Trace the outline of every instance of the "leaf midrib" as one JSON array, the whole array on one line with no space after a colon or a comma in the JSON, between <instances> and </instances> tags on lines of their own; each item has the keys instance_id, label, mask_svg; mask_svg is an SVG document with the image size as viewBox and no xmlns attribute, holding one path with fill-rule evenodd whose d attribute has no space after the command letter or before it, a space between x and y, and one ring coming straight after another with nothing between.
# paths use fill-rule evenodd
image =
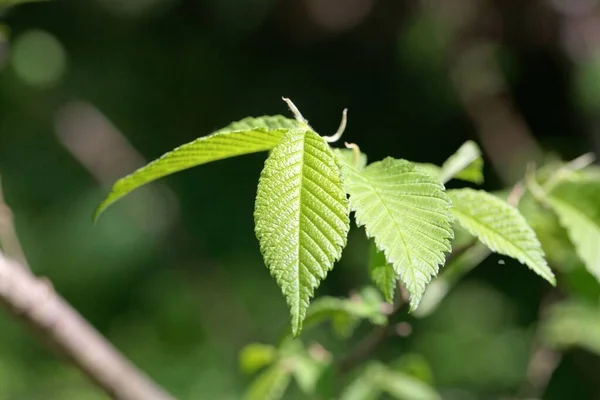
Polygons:
<instances>
[{"instance_id":1,"label":"leaf midrib","mask_svg":"<svg viewBox=\"0 0 600 400\"><path fill-rule=\"evenodd\" d=\"M302 296L300 292L300 282L301 254L300 250L301 248L301 233L303 230L303 222L301 216L302 212L303 198L304 174L305 176L304 168L306 160L306 133L302 133L302 161L300 171L300 184L298 200L299 201L297 214L298 224L297 238L296 259L298 260L298 264L296 267L296 278L295 282L296 288L296 303L294 315L296 320L294 324L295 328L299 330L300 318L300 304L302 300Z\"/></svg>"},{"instance_id":2,"label":"leaf midrib","mask_svg":"<svg viewBox=\"0 0 600 400\"><path fill-rule=\"evenodd\" d=\"M538 263L529 256L524 250L517 246L511 241L509 240L502 234L498 231L492 228L488 225L483 224L478 220L458 210L457 208L453 207L452 211L460 215L464 218L469 220L480 226L485 228L485 229L494 233L502 238L507 244L515 249L524 256L524 260L525 259L532 263L532 265L538 266ZM494 250L498 252L498 250Z\"/></svg>"},{"instance_id":3,"label":"leaf midrib","mask_svg":"<svg viewBox=\"0 0 600 400\"><path fill-rule=\"evenodd\" d=\"M398 226L395 219L394 219L392 214L386 204L383 200L380 194L378 189L375 187L370 179L366 179L367 184L370 185L386 212L387 212L393 223L393 225L404 248L407 249L406 243L403 236L401 231ZM416 281L416 276L414 270L412 259L409 252L405 251L410 268L409 269L411 273L412 277L412 281ZM401 269L399 267L395 272L399 274ZM395 263L391 264L395 267Z\"/></svg>"}]
</instances>

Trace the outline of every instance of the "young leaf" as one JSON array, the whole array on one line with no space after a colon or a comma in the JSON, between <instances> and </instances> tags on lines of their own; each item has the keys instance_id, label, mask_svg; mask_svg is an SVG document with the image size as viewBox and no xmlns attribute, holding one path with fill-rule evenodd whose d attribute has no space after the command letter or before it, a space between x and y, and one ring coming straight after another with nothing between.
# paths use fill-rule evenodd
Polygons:
<instances>
[{"instance_id":1,"label":"young leaf","mask_svg":"<svg viewBox=\"0 0 600 400\"><path fill-rule=\"evenodd\" d=\"M447 191L453 203L452 211L457 221L466 229L494 252L517 259L553 285L556 283L554 274L548 266L540 243L533 230L518 210L501 199L491 194L481 191L466 188L462 189Z\"/></svg>"},{"instance_id":2,"label":"young leaf","mask_svg":"<svg viewBox=\"0 0 600 400\"><path fill-rule=\"evenodd\" d=\"M97 219L106 208L127 194L143 185L170 174L203 164L236 156L269 150L279 143L284 133L291 130L306 129L299 122L280 116L265 116L257 118L245 118L207 136L202 137L175 149L129 175L122 178L115 183L110 193L97 209L93 219Z\"/></svg>"},{"instance_id":3,"label":"young leaf","mask_svg":"<svg viewBox=\"0 0 600 400\"><path fill-rule=\"evenodd\" d=\"M565 181L558 184L550 193L548 201L558 216L560 222L566 229L571 240L575 246L577 253L591 274L600 280L600 182L589 180L584 181Z\"/></svg>"},{"instance_id":4,"label":"young leaf","mask_svg":"<svg viewBox=\"0 0 600 400\"><path fill-rule=\"evenodd\" d=\"M348 203L342 184L339 167L329 146L322 137L313 132L289 131L272 151L261 174L258 186L255 210L255 229L266 264L282 290L290 307L292 332L296 336L301 331L309 301L315 290L341 255L349 228Z\"/></svg>"},{"instance_id":5,"label":"young leaf","mask_svg":"<svg viewBox=\"0 0 600 400\"><path fill-rule=\"evenodd\" d=\"M282 363L277 363L260 374L252 383L244 395L244 400L281 400L291 380L291 371Z\"/></svg>"},{"instance_id":6,"label":"young leaf","mask_svg":"<svg viewBox=\"0 0 600 400\"><path fill-rule=\"evenodd\" d=\"M374 243L372 243L370 247L370 253L369 268L371 279L383 294L387 302L391 303L392 305L398 276L393 267L387 261L383 252L378 251Z\"/></svg>"},{"instance_id":7,"label":"young leaf","mask_svg":"<svg viewBox=\"0 0 600 400\"><path fill-rule=\"evenodd\" d=\"M447 159L442 166L439 178L443 183L447 183L450 179L455 178L480 184L483 183L484 179L482 170L483 168L483 161L481 157L481 151L475 142L471 141L466 141L457 151L457 152Z\"/></svg>"},{"instance_id":8,"label":"young leaf","mask_svg":"<svg viewBox=\"0 0 600 400\"><path fill-rule=\"evenodd\" d=\"M450 251L450 239L454 236L451 227L450 201L446 195L442 184L431 176L419 171L409 161L387 158L382 161L371 164L361 171L348 164L344 164L345 187L350 196L350 207L355 213L357 224L366 228L367 236L374 238L378 249L384 251L386 258L405 285L410 297L411 310L416 309L428 283L438 273L439 265L443 263L445 258L444 253Z\"/></svg>"}]
</instances>

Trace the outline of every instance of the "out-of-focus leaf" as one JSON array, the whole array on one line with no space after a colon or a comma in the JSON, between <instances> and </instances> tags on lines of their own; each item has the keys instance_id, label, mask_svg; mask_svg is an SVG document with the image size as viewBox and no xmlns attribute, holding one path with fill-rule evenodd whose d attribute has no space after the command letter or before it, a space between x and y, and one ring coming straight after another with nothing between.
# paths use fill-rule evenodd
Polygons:
<instances>
[{"instance_id":1,"label":"out-of-focus leaf","mask_svg":"<svg viewBox=\"0 0 600 400\"><path fill-rule=\"evenodd\" d=\"M377 399L381 393L388 393L392 398L402 400L440 400L441 398L434 389L424 382L408 374L390 368L378 362L371 362L365 369L344 391L340 400L368 400Z\"/></svg>"},{"instance_id":2,"label":"out-of-focus leaf","mask_svg":"<svg viewBox=\"0 0 600 400\"><path fill-rule=\"evenodd\" d=\"M561 225L556 215L548 210L548 207L543 205L530 194L525 194L519 202L519 210L536 233L548 260L549 264L554 268L564 272L570 271L577 267L581 262L568 236L567 232Z\"/></svg>"},{"instance_id":3,"label":"out-of-focus leaf","mask_svg":"<svg viewBox=\"0 0 600 400\"><path fill-rule=\"evenodd\" d=\"M353 380L344 390L341 395L340 400L374 400L378 398L381 392L378 388L367 375L364 373Z\"/></svg>"},{"instance_id":4,"label":"out-of-focus leaf","mask_svg":"<svg viewBox=\"0 0 600 400\"><path fill-rule=\"evenodd\" d=\"M542 337L550 345L561 349L575 346L583 348L596 354L600 355L600 310L597 306L593 306L585 303L568 302L554 305L542 326Z\"/></svg>"},{"instance_id":5,"label":"out-of-focus leaf","mask_svg":"<svg viewBox=\"0 0 600 400\"><path fill-rule=\"evenodd\" d=\"M600 280L600 181L590 180L583 181L564 181L555 186L548 195L548 201L558 216L561 223L566 229L576 249L579 256L586 266L587 270L598 280Z\"/></svg>"},{"instance_id":6,"label":"out-of-focus leaf","mask_svg":"<svg viewBox=\"0 0 600 400\"><path fill-rule=\"evenodd\" d=\"M416 353L409 353L402 356L391 363L390 362L390 367L394 370L402 372L412 376L430 385L433 385L433 372L428 362L424 356Z\"/></svg>"},{"instance_id":7,"label":"out-of-focus leaf","mask_svg":"<svg viewBox=\"0 0 600 400\"><path fill-rule=\"evenodd\" d=\"M454 178L457 178L463 180L480 184L484 182L483 169L483 161L480 150L476 143L472 141L467 141L451 156L443 164L440 171L439 178L442 183L445 183Z\"/></svg>"},{"instance_id":8,"label":"out-of-focus leaf","mask_svg":"<svg viewBox=\"0 0 600 400\"><path fill-rule=\"evenodd\" d=\"M369 379L376 387L392 396L394 398L400 400L441 400L440 395L430 386L424 382L410 375L397 371L393 370L382 364L378 363L373 363L367 367L366 373Z\"/></svg>"},{"instance_id":9,"label":"out-of-focus leaf","mask_svg":"<svg viewBox=\"0 0 600 400\"><path fill-rule=\"evenodd\" d=\"M483 169L483 161L479 147L473 141L467 141L451 156L447 159L441 167L428 163L414 163L415 167L420 171L425 173L438 179L444 184L452 179L457 179L480 184L484 182Z\"/></svg>"},{"instance_id":10,"label":"out-of-focus leaf","mask_svg":"<svg viewBox=\"0 0 600 400\"><path fill-rule=\"evenodd\" d=\"M303 344L300 340L288 339L281 344L280 350L281 362L291 372L300 389L310 396L314 396L319 381L326 370L331 364L331 355L324 349L318 345L310 351L307 351Z\"/></svg>"},{"instance_id":11,"label":"out-of-focus leaf","mask_svg":"<svg viewBox=\"0 0 600 400\"><path fill-rule=\"evenodd\" d=\"M382 311L383 298L375 296L371 291L365 289L360 293L348 299L338 298L327 296L323 296L313 301L307 312L304 324L306 328L311 327L331 319L333 324L334 332L342 338L347 338L351 333L361 319L367 319L372 323L378 325L382 325L387 322L387 318Z\"/></svg>"},{"instance_id":12,"label":"out-of-focus leaf","mask_svg":"<svg viewBox=\"0 0 600 400\"><path fill-rule=\"evenodd\" d=\"M274 346L258 343L252 343L245 346L240 355L240 367L243 372L247 374L252 374L264 367L269 365L275 361L277 357L277 350Z\"/></svg>"},{"instance_id":13,"label":"out-of-focus leaf","mask_svg":"<svg viewBox=\"0 0 600 400\"><path fill-rule=\"evenodd\" d=\"M244 395L243 400L278 400L282 399L291 381L291 370L283 363L278 363L273 365L260 374L252 383Z\"/></svg>"}]
</instances>

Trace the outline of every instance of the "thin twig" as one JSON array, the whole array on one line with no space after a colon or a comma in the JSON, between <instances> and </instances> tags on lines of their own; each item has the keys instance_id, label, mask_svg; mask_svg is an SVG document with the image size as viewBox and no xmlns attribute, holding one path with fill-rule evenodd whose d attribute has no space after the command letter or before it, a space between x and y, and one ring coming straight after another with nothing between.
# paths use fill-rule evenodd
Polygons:
<instances>
[{"instance_id":1,"label":"thin twig","mask_svg":"<svg viewBox=\"0 0 600 400\"><path fill-rule=\"evenodd\" d=\"M538 327L535 332L533 337L532 350L527 368L526 379L519 391L518 398L522 399L529 398L541 398L562 358L560 353L545 344L541 337L540 328ZM540 306L539 319L543 319L552 303L550 296L546 296L542 301Z\"/></svg>"}]
</instances>

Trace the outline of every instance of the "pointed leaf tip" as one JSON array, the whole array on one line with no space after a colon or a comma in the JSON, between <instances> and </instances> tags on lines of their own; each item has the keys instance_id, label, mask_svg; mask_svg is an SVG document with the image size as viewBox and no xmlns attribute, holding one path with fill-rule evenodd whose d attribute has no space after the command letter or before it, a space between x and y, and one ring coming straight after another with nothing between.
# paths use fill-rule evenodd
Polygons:
<instances>
[{"instance_id":1,"label":"pointed leaf tip","mask_svg":"<svg viewBox=\"0 0 600 400\"><path fill-rule=\"evenodd\" d=\"M451 203L444 191L443 185L435 178L416 169L413 164L405 160L387 159L371 164L361 171L345 163L343 170L345 187L350 196L350 205L359 226L365 226L367 236L374 238L377 249L383 251L387 260L391 264L405 286L410 296L410 310L416 309L425 290L432 277L437 275L439 267L445 260L445 253L451 251L450 240L453 236L451 225L452 217L450 211Z\"/></svg>"},{"instance_id":2,"label":"pointed leaf tip","mask_svg":"<svg viewBox=\"0 0 600 400\"><path fill-rule=\"evenodd\" d=\"M296 121L280 116L264 116L256 118L245 118L207 136L202 137L179 147L132 173L118 180L104 201L99 205L94 215L94 222L113 203L134 190L146 184L173 173L211 162L233 157L272 149L281 139L283 134L291 130L304 129L302 125Z\"/></svg>"},{"instance_id":3,"label":"pointed leaf tip","mask_svg":"<svg viewBox=\"0 0 600 400\"><path fill-rule=\"evenodd\" d=\"M472 234L493 251L516 259L553 285L556 285L556 278L547 263L540 243L534 231L517 209L498 197L483 191L466 188L447 191L453 203L452 212L459 223Z\"/></svg>"},{"instance_id":4,"label":"pointed leaf tip","mask_svg":"<svg viewBox=\"0 0 600 400\"><path fill-rule=\"evenodd\" d=\"M290 309L292 333L295 337L300 334L308 306L315 290L341 255L349 228L348 203L342 184L339 167L329 146L320 136L313 132L290 131L284 135L280 143L274 147L264 166L258 185L255 209L255 230L265 262L283 293Z\"/></svg>"}]
</instances>

